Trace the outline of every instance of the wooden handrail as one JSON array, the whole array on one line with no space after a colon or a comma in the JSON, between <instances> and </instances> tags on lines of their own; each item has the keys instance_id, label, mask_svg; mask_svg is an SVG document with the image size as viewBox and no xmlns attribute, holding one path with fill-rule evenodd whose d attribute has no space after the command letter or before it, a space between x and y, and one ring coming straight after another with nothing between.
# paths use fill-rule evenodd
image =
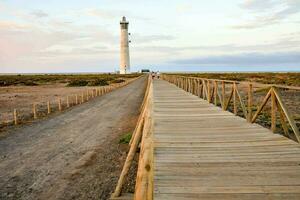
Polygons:
<instances>
[{"instance_id":1,"label":"wooden handrail","mask_svg":"<svg viewBox=\"0 0 300 200\"><path fill-rule=\"evenodd\" d=\"M198 79L202 80L213 81L229 83L248 84L253 84L253 86L266 87L274 87L283 89L300 90L300 87L298 86L288 86L276 84L270 84L258 83L246 81L238 81L222 79L212 79L197 77L191 76L173 75L167 75L170 76L174 76L186 78L186 77L194 79Z\"/></svg>"},{"instance_id":2,"label":"wooden handrail","mask_svg":"<svg viewBox=\"0 0 300 200\"><path fill-rule=\"evenodd\" d=\"M135 199L139 200L148 199L152 199L153 185L153 172L152 159L153 155L152 138L152 119L151 121L152 111L151 107L152 105L152 77L148 76L147 88L141 108L141 113L138 120L136 127L132 135L129 151L115 190L111 197L111 199L117 198L121 195L123 184L131 166L133 160L138 148L139 144L141 144L139 163L136 182L135 191Z\"/></svg>"},{"instance_id":3,"label":"wooden handrail","mask_svg":"<svg viewBox=\"0 0 300 200\"><path fill-rule=\"evenodd\" d=\"M277 85L273 85L259 84L248 82L248 92L247 107L245 105L238 89L238 84L246 82L244 82L223 80L184 76L163 74L161 77L166 80L187 91L192 93L197 96L206 100L210 103L212 102L216 105L218 105L218 98L219 96L219 101L223 110L228 110L231 101L233 101L233 110L234 114L238 115L238 110L237 103L239 103L244 116L248 122L253 123L256 121L259 115L265 107L270 98L271 100L271 129L274 133L276 130L276 115L277 111L279 112L280 120L284 134L288 137L290 137L289 130L286 121L287 121L291 128L295 137L296 141L300 142L300 137L299 130L294 120L289 112L280 95L277 89L283 89L300 90L300 87L294 87ZM266 87L268 91L262 102L252 117L253 91L253 85L258 85ZM226 83L232 84L230 95L226 98ZM218 90L218 83L221 83L222 93L221 91L221 95ZM200 88L203 92L199 94L193 91L199 91ZM195 81L193 80L198 80L195 82L199 84L188 84ZM213 87L209 86L214 83Z\"/></svg>"}]
</instances>

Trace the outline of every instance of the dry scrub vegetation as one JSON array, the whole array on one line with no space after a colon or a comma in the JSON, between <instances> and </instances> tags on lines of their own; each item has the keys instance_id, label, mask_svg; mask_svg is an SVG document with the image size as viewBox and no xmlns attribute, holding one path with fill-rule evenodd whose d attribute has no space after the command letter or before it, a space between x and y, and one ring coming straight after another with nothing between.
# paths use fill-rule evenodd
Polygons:
<instances>
[{"instance_id":1,"label":"dry scrub vegetation","mask_svg":"<svg viewBox=\"0 0 300 200\"><path fill-rule=\"evenodd\" d=\"M125 75L113 74L39 74L35 75L26 74L18 75L0 75L0 126L4 126L12 123L13 117L13 110L17 109L21 116L27 118L32 118L32 111L33 103L36 104L37 110L44 111L39 113L41 117L46 110L46 105L48 101L52 104L52 111L58 110L57 103L60 97L62 100L62 104L66 104L66 97L69 96L71 101L75 101L75 95L86 95L87 90L92 90L97 88L100 86L107 86L125 82L125 81L139 76L141 74L129 74Z\"/></svg>"}]
</instances>

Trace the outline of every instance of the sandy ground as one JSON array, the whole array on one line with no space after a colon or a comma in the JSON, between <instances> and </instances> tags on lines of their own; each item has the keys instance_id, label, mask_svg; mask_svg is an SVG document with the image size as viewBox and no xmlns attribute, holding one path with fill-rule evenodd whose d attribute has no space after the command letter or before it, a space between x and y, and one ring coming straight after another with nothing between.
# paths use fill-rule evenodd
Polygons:
<instances>
[{"instance_id":1,"label":"sandy ground","mask_svg":"<svg viewBox=\"0 0 300 200\"><path fill-rule=\"evenodd\" d=\"M48 119L40 120L28 125L24 125L8 129L9 134L0 140L0 199L107 199L114 188L120 173L126 154L126 147L118 146L118 140L121 135L133 130L139 113L139 109L143 96L146 83L145 78L142 78L124 87L100 97L98 97L86 103L75 107L63 113L52 116ZM127 188L128 187L133 183L127 183Z\"/></svg>"},{"instance_id":2,"label":"sandy ground","mask_svg":"<svg viewBox=\"0 0 300 200\"><path fill-rule=\"evenodd\" d=\"M57 109L57 103L59 98L61 98L63 104L66 104L66 98L68 95L70 99L70 103L75 102L75 95L82 95L82 93L86 96L87 90L91 90L89 91L100 87L66 87L65 84L59 83L55 83L57 84L52 84L36 86L16 86L0 87L0 123L13 121L13 110L17 109L20 114L26 116L32 114L32 107L33 103L37 104L37 108L41 111L46 109L47 101L50 101L53 110Z\"/></svg>"}]
</instances>

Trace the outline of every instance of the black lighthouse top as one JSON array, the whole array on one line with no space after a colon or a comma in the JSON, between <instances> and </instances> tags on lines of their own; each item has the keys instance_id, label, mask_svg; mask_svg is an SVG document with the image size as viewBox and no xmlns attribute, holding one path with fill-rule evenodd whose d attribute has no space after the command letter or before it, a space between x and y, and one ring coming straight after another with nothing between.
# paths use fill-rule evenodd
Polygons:
<instances>
[{"instance_id":1,"label":"black lighthouse top","mask_svg":"<svg viewBox=\"0 0 300 200\"><path fill-rule=\"evenodd\" d=\"M120 21L121 29L128 29L128 25L129 23L130 22L126 21L126 17L124 15L122 18L122 21Z\"/></svg>"}]
</instances>

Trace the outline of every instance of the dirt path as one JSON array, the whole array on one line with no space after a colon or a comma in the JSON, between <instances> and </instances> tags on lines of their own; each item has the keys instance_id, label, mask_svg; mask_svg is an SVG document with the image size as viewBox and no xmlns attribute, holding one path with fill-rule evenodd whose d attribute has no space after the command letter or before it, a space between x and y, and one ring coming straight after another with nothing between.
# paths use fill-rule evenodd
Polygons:
<instances>
[{"instance_id":1,"label":"dirt path","mask_svg":"<svg viewBox=\"0 0 300 200\"><path fill-rule=\"evenodd\" d=\"M119 175L125 154L118 145L118 139L120 135L133 130L137 118L145 87L145 78L142 78L125 87L117 90L72 109L66 112L46 120L42 120L31 125L23 126L13 129L8 136L0 140L0 199L107 199L115 184Z\"/></svg>"}]
</instances>

